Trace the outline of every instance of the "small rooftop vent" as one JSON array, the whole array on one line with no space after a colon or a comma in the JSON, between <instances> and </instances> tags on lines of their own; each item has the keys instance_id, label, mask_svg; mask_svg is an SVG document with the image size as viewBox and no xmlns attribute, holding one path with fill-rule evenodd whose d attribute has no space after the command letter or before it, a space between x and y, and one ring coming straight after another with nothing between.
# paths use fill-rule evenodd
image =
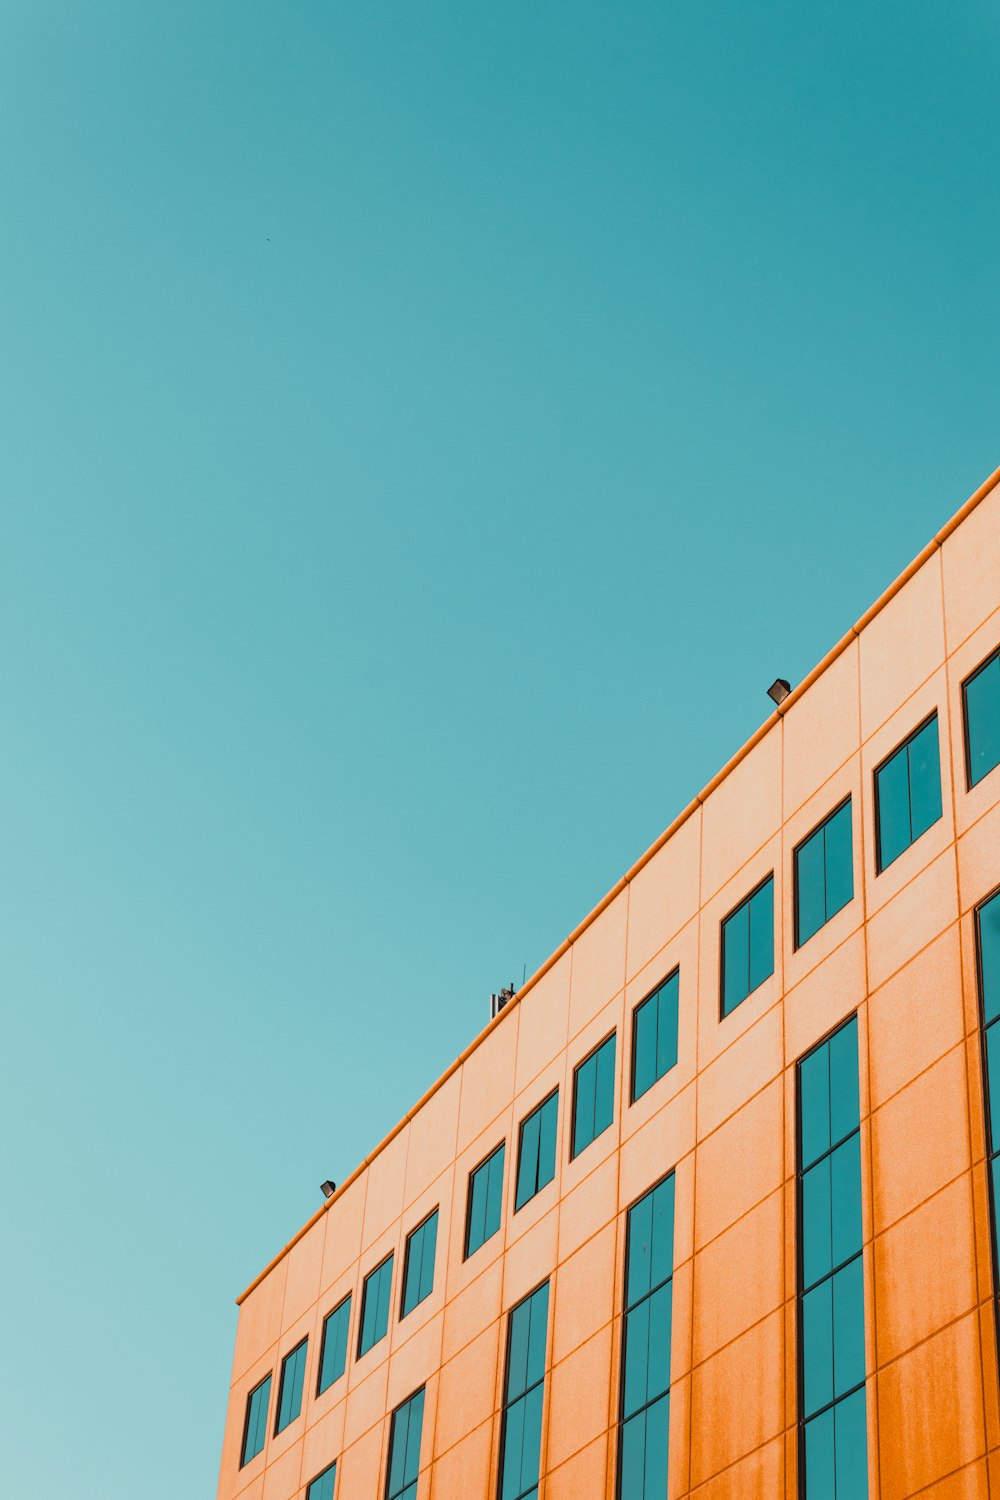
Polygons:
<instances>
[{"instance_id":1,"label":"small rooftop vent","mask_svg":"<svg viewBox=\"0 0 1000 1500\"><path fill-rule=\"evenodd\" d=\"M516 992L513 981L498 993L492 993L490 997L490 1020L494 1019L514 996Z\"/></svg>"}]
</instances>

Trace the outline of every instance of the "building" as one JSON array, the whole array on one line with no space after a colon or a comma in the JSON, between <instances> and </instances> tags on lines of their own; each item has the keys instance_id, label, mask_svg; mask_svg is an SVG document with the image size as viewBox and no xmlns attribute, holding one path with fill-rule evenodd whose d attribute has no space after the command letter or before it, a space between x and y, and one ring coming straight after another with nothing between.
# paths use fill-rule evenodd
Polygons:
<instances>
[{"instance_id":1,"label":"building","mask_svg":"<svg viewBox=\"0 0 1000 1500\"><path fill-rule=\"evenodd\" d=\"M1000 1094L1000 713L1000 471L995 474L694 801L241 1296L218 1500L706 1500L1000 1496L996 1193L989 1088Z\"/></svg>"}]
</instances>

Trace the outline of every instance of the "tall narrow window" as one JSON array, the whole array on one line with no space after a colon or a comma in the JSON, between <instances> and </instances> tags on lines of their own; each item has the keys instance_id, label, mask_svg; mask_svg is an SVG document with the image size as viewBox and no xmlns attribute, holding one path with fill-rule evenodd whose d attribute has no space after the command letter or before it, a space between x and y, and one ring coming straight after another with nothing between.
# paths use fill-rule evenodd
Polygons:
<instances>
[{"instance_id":1,"label":"tall narrow window","mask_svg":"<svg viewBox=\"0 0 1000 1500\"><path fill-rule=\"evenodd\" d=\"M675 969L659 986L638 1005L633 1014L632 1083L631 1095L633 1104L676 1064L678 1052L679 969Z\"/></svg>"},{"instance_id":2,"label":"tall narrow window","mask_svg":"<svg viewBox=\"0 0 1000 1500\"><path fill-rule=\"evenodd\" d=\"M391 1254L366 1277L363 1285L358 1350L359 1359L384 1337L388 1329L393 1261L393 1254Z\"/></svg>"},{"instance_id":3,"label":"tall narrow window","mask_svg":"<svg viewBox=\"0 0 1000 1500\"><path fill-rule=\"evenodd\" d=\"M275 1431L276 1435L298 1417L301 1411L302 1397L308 1339L304 1339L283 1359L280 1374Z\"/></svg>"},{"instance_id":4,"label":"tall narrow window","mask_svg":"<svg viewBox=\"0 0 1000 1500\"><path fill-rule=\"evenodd\" d=\"M670 1363L671 1351L674 1214L674 1177L672 1173L629 1209L626 1244L626 1273L619 1442L619 1500L666 1500L668 1477Z\"/></svg>"},{"instance_id":5,"label":"tall narrow window","mask_svg":"<svg viewBox=\"0 0 1000 1500\"><path fill-rule=\"evenodd\" d=\"M540 1471L542 1414L543 1408L549 1286L547 1281L511 1311L508 1321L507 1359L501 1434L498 1500L536 1500Z\"/></svg>"},{"instance_id":6,"label":"tall narrow window","mask_svg":"<svg viewBox=\"0 0 1000 1500\"><path fill-rule=\"evenodd\" d=\"M419 1469L424 1403L424 1387L393 1411L390 1432L386 1500L416 1500Z\"/></svg>"},{"instance_id":7,"label":"tall narrow window","mask_svg":"<svg viewBox=\"0 0 1000 1500\"><path fill-rule=\"evenodd\" d=\"M983 1055L985 1082L986 1143L989 1168L995 1267L1000 1267L1000 1139L1000 891L978 908L976 915L976 928L980 1006L983 1035ZM1000 1283L996 1290L1000 1295Z\"/></svg>"},{"instance_id":8,"label":"tall narrow window","mask_svg":"<svg viewBox=\"0 0 1000 1500\"><path fill-rule=\"evenodd\" d=\"M502 1214L505 1143L501 1143L470 1175L466 1224L465 1257L469 1257L500 1229Z\"/></svg>"},{"instance_id":9,"label":"tall narrow window","mask_svg":"<svg viewBox=\"0 0 1000 1500\"><path fill-rule=\"evenodd\" d=\"M727 1016L774 972L774 882L772 873L724 919L722 926L722 959L721 966L722 1016Z\"/></svg>"},{"instance_id":10,"label":"tall narrow window","mask_svg":"<svg viewBox=\"0 0 1000 1500\"><path fill-rule=\"evenodd\" d=\"M875 770L876 853L878 873L883 871L942 816L942 808L937 714L935 712Z\"/></svg>"},{"instance_id":11,"label":"tall narrow window","mask_svg":"<svg viewBox=\"0 0 1000 1500\"><path fill-rule=\"evenodd\" d=\"M554 1178L555 1173L558 1103L558 1088L523 1120L520 1127L515 1205L515 1212L521 1208Z\"/></svg>"},{"instance_id":12,"label":"tall narrow window","mask_svg":"<svg viewBox=\"0 0 1000 1500\"><path fill-rule=\"evenodd\" d=\"M343 1375L345 1369L348 1344L351 1301L350 1292L324 1320L321 1341L317 1395L321 1394Z\"/></svg>"},{"instance_id":13,"label":"tall narrow window","mask_svg":"<svg viewBox=\"0 0 1000 1500\"><path fill-rule=\"evenodd\" d=\"M853 898L852 801L850 796L820 824L794 851L795 946L800 947Z\"/></svg>"},{"instance_id":14,"label":"tall narrow window","mask_svg":"<svg viewBox=\"0 0 1000 1500\"><path fill-rule=\"evenodd\" d=\"M404 1317L431 1293L433 1286L439 1209L435 1209L408 1237L405 1249L402 1302L400 1316Z\"/></svg>"},{"instance_id":15,"label":"tall narrow window","mask_svg":"<svg viewBox=\"0 0 1000 1500\"><path fill-rule=\"evenodd\" d=\"M865 1357L857 1023L854 1017L798 1063L799 1147L799 1290L800 1490L803 1500L853 1500L868 1493L865 1385Z\"/></svg>"},{"instance_id":16,"label":"tall narrow window","mask_svg":"<svg viewBox=\"0 0 1000 1500\"><path fill-rule=\"evenodd\" d=\"M965 723L966 755L968 786L970 790L1000 763L1000 649L998 649L964 682L962 687Z\"/></svg>"},{"instance_id":17,"label":"tall narrow window","mask_svg":"<svg viewBox=\"0 0 1000 1500\"><path fill-rule=\"evenodd\" d=\"M572 1156L576 1156L613 1123L616 1049L616 1034L612 1034L574 1070L573 1089Z\"/></svg>"},{"instance_id":18,"label":"tall narrow window","mask_svg":"<svg viewBox=\"0 0 1000 1500\"><path fill-rule=\"evenodd\" d=\"M272 1378L270 1374L250 1392L247 1403L240 1467L244 1466L260 1453L264 1446L266 1437L267 1419Z\"/></svg>"},{"instance_id":19,"label":"tall narrow window","mask_svg":"<svg viewBox=\"0 0 1000 1500\"><path fill-rule=\"evenodd\" d=\"M319 1475L310 1482L306 1494L306 1500L333 1500L335 1487L336 1471L336 1463L333 1463Z\"/></svg>"}]
</instances>

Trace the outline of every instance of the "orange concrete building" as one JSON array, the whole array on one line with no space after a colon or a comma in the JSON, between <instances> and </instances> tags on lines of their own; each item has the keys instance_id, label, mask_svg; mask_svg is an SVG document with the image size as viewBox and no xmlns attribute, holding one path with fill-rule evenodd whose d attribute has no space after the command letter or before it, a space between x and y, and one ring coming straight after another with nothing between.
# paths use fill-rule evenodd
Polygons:
<instances>
[{"instance_id":1,"label":"orange concrete building","mask_svg":"<svg viewBox=\"0 0 1000 1500\"><path fill-rule=\"evenodd\" d=\"M995 474L714 779L241 1296L218 1500L730 1500L1000 1497L1000 1440L993 1159L1000 1142L1000 941L1000 471ZM989 1109L990 1082L998 1095L996 1144Z\"/></svg>"}]
</instances>

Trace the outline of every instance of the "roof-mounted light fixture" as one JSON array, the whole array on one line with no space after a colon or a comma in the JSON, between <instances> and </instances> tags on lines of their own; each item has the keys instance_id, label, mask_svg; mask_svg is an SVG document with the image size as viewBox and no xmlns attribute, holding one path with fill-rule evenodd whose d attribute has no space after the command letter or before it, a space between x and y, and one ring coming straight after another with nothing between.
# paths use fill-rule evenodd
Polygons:
<instances>
[{"instance_id":1,"label":"roof-mounted light fixture","mask_svg":"<svg viewBox=\"0 0 1000 1500\"><path fill-rule=\"evenodd\" d=\"M768 696L773 700L776 705L780 705L789 695L791 691L790 683L784 679L778 678L767 690Z\"/></svg>"},{"instance_id":2,"label":"roof-mounted light fixture","mask_svg":"<svg viewBox=\"0 0 1000 1500\"><path fill-rule=\"evenodd\" d=\"M331 1198L336 1191L336 1183L331 1180L326 1180L321 1185L321 1190L327 1199Z\"/></svg>"}]
</instances>

